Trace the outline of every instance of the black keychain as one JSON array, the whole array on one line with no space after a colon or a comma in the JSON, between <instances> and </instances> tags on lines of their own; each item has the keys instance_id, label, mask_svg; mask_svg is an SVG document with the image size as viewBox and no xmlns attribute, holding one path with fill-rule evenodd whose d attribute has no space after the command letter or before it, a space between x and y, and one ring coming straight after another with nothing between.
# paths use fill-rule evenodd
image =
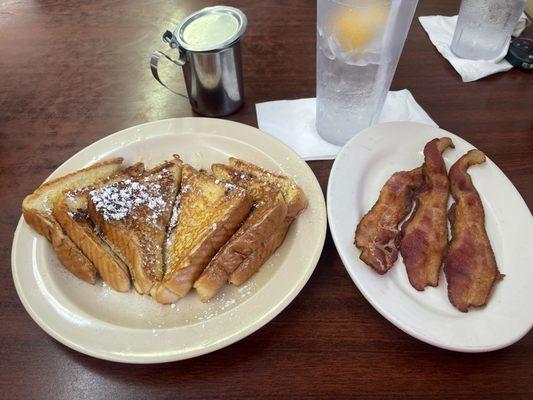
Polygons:
<instances>
[{"instance_id":1,"label":"black keychain","mask_svg":"<svg viewBox=\"0 0 533 400\"><path fill-rule=\"evenodd\" d=\"M512 38L510 44L508 52L506 56L506 60L515 67L525 70L533 71L533 38L520 37L516 38Z\"/></svg>"}]
</instances>

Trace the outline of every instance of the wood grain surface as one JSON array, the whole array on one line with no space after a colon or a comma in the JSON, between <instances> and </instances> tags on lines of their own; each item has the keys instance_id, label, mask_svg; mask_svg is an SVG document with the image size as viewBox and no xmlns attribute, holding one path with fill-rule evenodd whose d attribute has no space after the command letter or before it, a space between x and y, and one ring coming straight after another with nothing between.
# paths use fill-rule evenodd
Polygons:
<instances>
[{"instance_id":1,"label":"wood grain surface","mask_svg":"<svg viewBox=\"0 0 533 400\"><path fill-rule=\"evenodd\" d=\"M163 89L150 75L147 62L152 50L165 48L160 39L163 31L176 25L186 14L213 3L205 1L120 0L115 1L5 0L0 3L0 319L0 399L117 399L296 398L423 399L428 398L471 399L533 399L533 337L531 333L509 348L486 354L460 354L434 348L408 336L379 315L357 290L342 265L329 234L320 261L310 281L293 303L268 325L238 343L211 354L179 363L139 366L104 362L75 352L52 339L33 322L20 303L11 278L10 259L12 238L20 213L21 200L67 158L94 141L123 128L153 120L193 115L187 101ZM391 89L409 88L418 102L442 128L454 132L483 150L508 176L531 208L533 204L533 75L515 70L471 83L462 83L453 68L438 54L417 20L413 22ZM229 119L256 126L255 102L310 97L315 95L315 0L228 1L224 3L241 8L248 15L249 27L242 43L246 105ZM456 14L459 1L421 0L416 15ZM309 163L325 191L327 184L331 161ZM179 73L169 68L164 75L182 87Z\"/></svg>"}]
</instances>

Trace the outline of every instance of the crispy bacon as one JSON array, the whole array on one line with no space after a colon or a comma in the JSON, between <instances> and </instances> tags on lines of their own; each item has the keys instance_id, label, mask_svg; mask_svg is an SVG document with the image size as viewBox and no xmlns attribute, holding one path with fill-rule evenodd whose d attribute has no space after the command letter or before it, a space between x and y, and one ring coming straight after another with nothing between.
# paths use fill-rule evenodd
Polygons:
<instances>
[{"instance_id":1,"label":"crispy bacon","mask_svg":"<svg viewBox=\"0 0 533 400\"><path fill-rule=\"evenodd\" d=\"M466 172L470 166L483 163L486 157L480 150L471 150L457 161L450 169L449 176L451 187L451 193L455 201L448 214L452 230L452 238L445 261L444 270L448 286L448 296L451 303L461 311L467 312L469 307L473 306L477 307L485 305L493 287L503 276L499 273L494 255L485 228L485 218L483 206L478 193L473 184L470 175Z\"/></svg>"},{"instance_id":2,"label":"crispy bacon","mask_svg":"<svg viewBox=\"0 0 533 400\"><path fill-rule=\"evenodd\" d=\"M425 182L415 194L415 208L410 218L401 227L401 242L400 249L411 285L416 289L421 291L427 286L437 286L441 264L447 247L448 233L446 215L447 202L449 193L449 184L445 165L442 154L449 147L454 147L450 138L444 137L440 139L435 139L427 143L424 149L425 160L422 169L424 174Z\"/></svg>"},{"instance_id":3,"label":"crispy bacon","mask_svg":"<svg viewBox=\"0 0 533 400\"><path fill-rule=\"evenodd\" d=\"M367 214L362 219L356 228L355 239L355 246L362 250L360 259L379 273L384 274L392 267L398 256L399 240L398 224L404 219L411 210L413 193L423 182L423 175L420 167L413 170L396 172L389 178L381 190L378 200Z\"/></svg>"}]
</instances>

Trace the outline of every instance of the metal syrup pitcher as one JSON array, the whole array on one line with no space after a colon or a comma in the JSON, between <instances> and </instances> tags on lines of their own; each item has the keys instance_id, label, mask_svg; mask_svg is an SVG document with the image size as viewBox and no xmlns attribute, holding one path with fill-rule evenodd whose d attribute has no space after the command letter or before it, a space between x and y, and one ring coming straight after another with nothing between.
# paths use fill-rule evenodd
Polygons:
<instances>
[{"instance_id":1,"label":"metal syrup pitcher","mask_svg":"<svg viewBox=\"0 0 533 400\"><path fill-rule=\"evenodd\" d=\"M247 18L239 9L225 6L206 7L194 13L185 18L174 32L166 31L163 35L163 41L169 44L170 48L177 50L178 59L174 59L160 51L154 51L151 57L150 65L153 76L162 85L174 93L189 99L192 109L202 115L213 117L228 115L239 109L243 103L243 89L240 40L245 31L247 23ZM160 79L158 72L158 62L162 56L182 68L188 96L186 96L171 89Z\"/></svg>"}]
</instances>

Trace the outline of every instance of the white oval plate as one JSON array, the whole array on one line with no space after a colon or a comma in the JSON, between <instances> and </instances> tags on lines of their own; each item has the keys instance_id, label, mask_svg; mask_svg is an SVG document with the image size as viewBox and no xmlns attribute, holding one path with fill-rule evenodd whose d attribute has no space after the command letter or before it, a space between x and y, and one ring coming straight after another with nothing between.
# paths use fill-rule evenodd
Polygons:
<instances>
[{"instance_id":1,"label":"white oval plate","mask_svg":"<svg viewBox=\"0 0 533 400\"><path fill-rule=\"evenodd\" d=\"M450 136L457 148L444 152L447 168L473 146L457 136L444 130L421 124L405 122L393 122L378 125L362 131L347 143L338 155L331 171L327 194L329 224L336 247L347 270L360 291L378 312L403 331L427 343L447 349L466 352L481 352L494 350L510 345L524 336L533 326L533 270L531 263L533 259L533 221L527 206L513 185L498 167L489 158L484 165L472 167L469 171L482 199L486 215L486 227L501 273L506 274L505 279L497 284L487 306L464 313L459 312L448 302L445 278L441 271L440 286L419 292L410 286L401 257L385 276L379 275L359 259L360 252L353 244L355 228L362 217L374 204L385 181L396 171L413 169L423 163L423 146L434 137Z\"/></svg>"},{"instance_id":2,"label":"white oval plate","mask_svg":"<svg viewBox=\"0 0 533 400\"><path fill-rule=\"evenodd\" d=\"M69 347L86 354L108 360L135 363L154 363L186 359L219 349L237 341L257 330L276 316L291 302L304 286L316 266L323 247L327 225L324 199L320 186L308 165L289 148L276 139L252 127L226 120L203 118L184 118L158 121L129 128L109 136L85 148L60 166L49 178L60 176L104 158L122 156L128 164L139 161L152 165L170 157L174 153L180 154L183 160L198 168L209 168L212 162L226 162L228 156L234 156L290 176L301 186L309 200L309 206L292 225L284 243L259 271L245 284L239 288L227 285L217 297L204 305L193 292L173 306L159 305L149 296L141 296L134 292L118 293L100 283L94 286L82 282L61 267L48 242L33 231L21 218L15 234L12 250L12 272L18 295L29 314L48 334Z\"/></svg>"}]
</instances>

